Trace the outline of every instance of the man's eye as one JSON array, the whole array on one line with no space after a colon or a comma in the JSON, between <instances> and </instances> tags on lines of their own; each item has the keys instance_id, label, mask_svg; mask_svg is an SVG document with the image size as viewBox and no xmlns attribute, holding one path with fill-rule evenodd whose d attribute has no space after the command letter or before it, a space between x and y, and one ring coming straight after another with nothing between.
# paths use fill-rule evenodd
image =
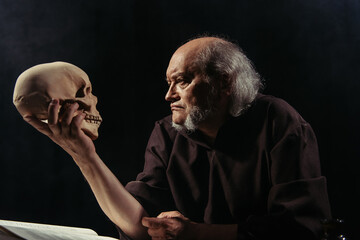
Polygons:
<instances>
[{"instance_id":1,"label":"man's eye","mask_svg":"<svg viewBox=\"0 0 360 240\"><path fill-rule=\"evenodd\" d=\"M181 80L178 82L179 86L184 87L185 87L190 84L189 83L189 82L184 79L182 80Z\"/></svg>"}]
</instances>

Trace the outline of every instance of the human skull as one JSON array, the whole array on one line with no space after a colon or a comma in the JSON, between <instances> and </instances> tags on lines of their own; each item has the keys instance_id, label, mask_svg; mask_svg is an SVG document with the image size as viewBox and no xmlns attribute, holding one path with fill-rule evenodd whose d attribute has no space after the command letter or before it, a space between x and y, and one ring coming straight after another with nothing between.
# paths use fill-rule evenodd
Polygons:
<instances>
[{"instance_id":1,"label":"human skull","mask_svg":"<svg viewBox=\"0 0 360 240\"><path fill-rule=\"evenodd\" d=\"M79 110L86 113L85 119L82 123L81 128L91 139L95 140L98 136L98 129L102 121L101 117L96 107L97 101L97 97L92 94L92 85L86 73L78 67L72 64L64 62L54 62L36 65L23 72L18 78L15 85L13 97L13 102L19 112L23 116L34 116L46 123L48 116L48 106L52 99L59 99L61 107L60 111L64 111L68 104L76 102L79 104Z\"/></svg>"}]
</instances>

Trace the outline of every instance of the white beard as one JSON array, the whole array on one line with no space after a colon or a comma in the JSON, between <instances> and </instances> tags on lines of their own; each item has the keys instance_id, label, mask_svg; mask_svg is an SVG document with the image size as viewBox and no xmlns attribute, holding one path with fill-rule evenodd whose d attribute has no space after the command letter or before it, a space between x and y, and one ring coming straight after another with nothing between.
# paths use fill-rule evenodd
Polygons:
<instances>
[{"instance_id":1,"label":"white beard","mask_svg":"<svg viewBox=\"0 0 360 240\"><path fill-rule=\"evenodd\" d=\"M179 124L172 122L172 126L178 131L186 130L187 132L191 133L195 131L198 127L200 122L201 122L206 119L213 113L212 109L203 110L196 106L192 107L192 108L185 121L184 124Z\"/></svg>"}]
</instances>

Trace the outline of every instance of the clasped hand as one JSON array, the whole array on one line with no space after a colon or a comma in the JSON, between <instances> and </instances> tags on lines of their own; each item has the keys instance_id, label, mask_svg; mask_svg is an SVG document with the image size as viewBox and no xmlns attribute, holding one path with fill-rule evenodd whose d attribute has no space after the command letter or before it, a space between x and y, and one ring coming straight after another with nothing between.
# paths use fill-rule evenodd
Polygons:
<instances>
[{"instance_id":1,"label":"clasped hand","mask_svg":"<svg viewBox=\"0 0 360 240\"><path fill-rule=\"evenodd\" d=\"M193 224L190 220L177 211L171 211L169 212L164 212L159 215L156 218L152 217L144 217L142 220L142 225L148 228L148 233L152 240L166 240L170 239L185 240L192 239L190 226Z\"/></svg>"}]
</instances>

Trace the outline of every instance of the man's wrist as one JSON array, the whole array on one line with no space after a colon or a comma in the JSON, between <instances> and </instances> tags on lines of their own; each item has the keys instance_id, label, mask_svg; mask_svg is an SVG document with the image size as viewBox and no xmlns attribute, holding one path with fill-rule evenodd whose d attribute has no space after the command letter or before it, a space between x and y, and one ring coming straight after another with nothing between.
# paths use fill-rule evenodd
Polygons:
<instances>
[{"instance_id":1,"label":"man's wrist","mask_svg":"<svg viewBox=\"0 0 360 240\"><path fill-rule=\"evenodd\" d=\"M73 157L73 159L82 172L85 173L92 172L94 168L95 169L99 167L99 165L102 161L99 156L95 153L86 157Z\"/></svg>"}]
</instances>

